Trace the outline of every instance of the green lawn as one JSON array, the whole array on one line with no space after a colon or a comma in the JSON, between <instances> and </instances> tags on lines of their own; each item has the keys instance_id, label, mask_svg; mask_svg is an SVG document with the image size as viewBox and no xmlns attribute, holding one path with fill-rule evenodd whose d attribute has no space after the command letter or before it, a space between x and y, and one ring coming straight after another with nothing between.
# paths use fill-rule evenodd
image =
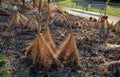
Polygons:
<instances>
[{"instance_id":1,"label":"green lawn","mask_svg":"<svg viewBox=\"0 0 120 77\"><path fill-rule=\"evenodd\" d=\"M109 4L109 7L107 9L107 14L110 15L116 16L120 17L120 3L119 5L115 4ZM62 0L64 1L59 1L59 3L58 4L62 6L69 7L71 7L71 9L73 4L72 0ZM97 12L99 12L101 11L97 9L93 9L89 11ZM78 6L77 9L82 9L82 7ZM76 8L75 5L75 3L73 8ZM83 0L83 1L84 1L85 0ZM85 8L84 9L85 11Z\"/></svg>"},{"instance_id":2,"label":"green lawn","mask_svg":"<svg viewBox=\"0 0 120 77\"><path fill-rule=\"evenodd\" d=\"M10 70L9 66L5 63L6 59L6 57L2 54L0 52L0 77L10 77Z\"/></svg>"}]
</instances>

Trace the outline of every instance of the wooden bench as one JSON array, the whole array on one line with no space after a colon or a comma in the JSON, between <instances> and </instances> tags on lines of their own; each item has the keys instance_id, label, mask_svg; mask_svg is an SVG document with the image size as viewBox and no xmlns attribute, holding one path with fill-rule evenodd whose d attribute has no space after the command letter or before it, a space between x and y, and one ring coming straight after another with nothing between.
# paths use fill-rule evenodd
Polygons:
<instances>
[{"instance_id":1,"label":"wooden bench","mask_svg":"<svg viewBox=\"0 0 120 77\"><path fill-rule=\"evenodd\" d=\"M94 8L95 9L99 9L100 11L101 14L103 10L104 11L106 9L106 5L104 4L100 4L92 3L91 5L91 9Z\"/></svg>"},{"instance_id":2,"label":"wooden bench","mask_svg":"<svg viewBox=\"0 0 120 77\"><path fill-rule=\"evenodd\" d=\"M87 10L88 3L86 2L79 1L81 2L77 1L75 2L76 6L77 9L77 6L82 6L82 10L85 6L86 10Z\"/></svg>"}]
</instances>

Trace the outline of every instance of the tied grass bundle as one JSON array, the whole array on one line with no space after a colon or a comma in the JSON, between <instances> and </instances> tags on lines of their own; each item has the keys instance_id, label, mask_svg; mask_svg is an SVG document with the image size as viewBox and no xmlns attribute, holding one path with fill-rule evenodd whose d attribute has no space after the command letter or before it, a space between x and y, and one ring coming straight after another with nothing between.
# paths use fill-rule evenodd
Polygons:
<instances>
[{"instance_id":1,"label":"tied grass bundle","mask_svg":"<svg viewBox=\"0 0 120 77\"><path fill-rule=\"evenodd\" d=\"M27 50L26 57L31 60L32 64L38 66L42 66L46 68L49 68L53 65L58 63L58 61L55 54L53 52L51 48L44 39L41 34L28 46Z\"/></svg>"},{"instance_id":2,"label":"tied grass bundle","mask_svg":"<svg viewBox=\"0 0 120 77\"><path fill-rule=\"evenodd\" d=\"M14 25L18 24L19 22L20 24L20 19L19 12L18 11L14 11L12 18L11 24Z\"/></svg>"},{"instance_id":3,"label":"tied grass bundle","mask_svg":"<svg viewBox=\"0 0 120 77\"><path fill-rule=\"evenodd\" d=\"M62 62L71 62L73 64L79 64L79 57L78 50L76 45L75 40L71 31L69 35L67 38L62 44L59 51L58 50L57 56L58 54L58 59Z\"/></svg>"},{"instance_id":4,"label":"tied grass bundle","mask_svg":"<svg viewBox=\"0 0 120 77\"><path fill-rule=\"evenodd\" d=\"M50 35L48 27L49 19L49 14L47 19L45 32L41 34L39 34L40 33L41 19L42 21L41 17L39 20L38 27L37 31L38 29L38 36L28 47L27 50L26 57L31 60L32 64L36 66L42 66L46 68L50 68L51 66L55 64L58 65L59 62L55 54L54 54L52 49L50 45L51 45L51 40L48 39L48 37L52 39L51 35ZM39 16L41 16L41 7L39 10Z\"/></svg>"},{"instance_id":5,"label":"tied grass bundle","mask_svg":"<svg viewBox=\"0 0 120 77\"><path fill-rule=\"evenodd\" d=\"M71 62L69 63L74 64L80 66L79 60L80 62L80 60L78 51L75 40L73 36L72 27L70 20L67 15L62 15L65 16L66 20L69 25L70 30L69 28L70 33L66 40L63 42L57 54L57 58L62 62L67 62L67 63Z\"/></svg>"},{"instance_id":6,"label":"tied grass bundle","mask_svg":"<svg viewBox=\"0 0 120 77\"><path fill-rule=\"evenodd\" d=\"M65 40L61 46L60 51L59 49L58 53L53 53L56 52L56 47L53 40L51 35L50 32L49 25L50 13L49 0L48 1L48 15L47 20L45 26L45 30L41 35L40 32L40 26L42 25L40 25L42 21L41 14L42 16L41 12L42 14L41 1L39 4L39 15L40 17L38 25L38 35L36 39L28 46L26 50L27 50L26 56L30 61L31 59L32 64L38 66L42 66L46 68L50 68L51 66L55 64L58 65L59 65L59 59L62 63L62 61L65 62L71 62L73 64L78 64L79 66L79 60L80 62L79 57L78 51L75 41L75 39L74 39L71 27L71 24L69 18L67 17L68 16L63 14L63 16L65 16L67 22L68 22L70 29L70 33L66 40Z\"/></svg>"}]
</instances>

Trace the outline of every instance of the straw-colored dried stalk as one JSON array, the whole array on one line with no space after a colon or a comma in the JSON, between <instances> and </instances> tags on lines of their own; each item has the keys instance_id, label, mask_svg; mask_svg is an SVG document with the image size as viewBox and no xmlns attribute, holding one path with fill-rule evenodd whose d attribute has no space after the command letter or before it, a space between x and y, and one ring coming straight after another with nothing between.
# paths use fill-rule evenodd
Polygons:
<instances>
[{"instance_id":1,"label":"straw-colored dried stalk","mask_svg":"<svg viewBox=\"0 0 120 77\"><path fill-rule=\"evenodd\" d=\"M56 52L56 46L54 42L52 37L51 36L49 27L47 27L47 28L42 34L42 35L48 44L52 49L55 54Z\"/></svg>"},{"instance_id":2,"label":"straw-colored dried stalk","mask_svg":"<svg viewBox=\"0 0 120 77\"><path fill-rule=\"evenodd\" d=\"M42 34L44 38L50 47L52 48L53 52L56 52L56 46L54 42L52 37L51 36L49 27L49 23L50 19L49 21L50 17L50 7L48 7L48 14L47 20L45 26L45 30ZM48 2L48 6L49 6L49 0Z\"/></svg>"},{"instance_id":3,"label":"straw-colored dried stalk","mask_svg":"<svg viewBox=\"0 0 120 77\"><path fill-rule=\"evenodd\" d=\"M120 45L115 44L111 44L107 43L106 45L105 43L104 49L107 50L114 49L118 49L119 51Z\"/></svg>"},{"instance_id":4,"label":"straw-colored dried stalk","mask_svg":"<svg viewBox=\"0 0 120 77\"><path fill-rule=\"evenodd\" d=\"M107 29L108 31L109 27L108 16L105 16L105 20L106 24L105 26Z\"/></svg>"},{"instance_id":5,"label":"straw-colored dried stalk","mask_svg":"<svg viewBox=\"0 0 120 77\"><path fill-rule=\"evenodd\" d=\"M69 30L66 30L62 32L59 32L59 36L58 39L63 38L65 37L65 33Z\"/></svg>"},{"instance_id":6,"label":"straw-colored dried stalk","mask_svg":"<svg viewBox=\"0 0 120 77\"><path fill-rule=\"evenodd\" d=\"M51 13L56 13L65 14L65 10L64 12L61 7L57 5L52 5L51 3L50 7L52 7L50 9Z\"/></svg>"},{"instance_id":7,"label":"straw-colored dried stalk","mask_svg":"<svg viewBox=\"0 0 120 77\"><path fill-rule=\"evenodd\" d=\"M40 14L42 7L42 0L40 0L39 3L38 10Z\"/></svg>"},{"instance_id":8,"label":"straw-colored dried stalk","mask_svg":"<svg viewBox=\"0 0 120 77\"><path fill-rule=\"evenodd\" d=\"M116 33L117 32L120 32L120 19L115 25L114 29Z\"/></svg>"},{"instance_id":9,"label":"straw-colored dried stalk","mask_svg":"<svg viewBox=\"0 0 120 77\"><path fill-rule=\"evenodd\" d=\"M79 55L77 47L72 33L71 31L69 35L67 38L62 44L59 51L58 50L57 56L58 54L58 59L62 62L71 62L73 64L79 64Z\"/></svg>"},{"instance_id":10,"label":"straw-colored dried stalk","mask_svg":"<svg viewBox=\"0 0 120 77\"><path fill-rule=\"evenodd\" d=\"M23 26L25 26L28 20L29 19L25 16L21 14L20 15L20 21Z\"/></svg>"},{"instance_id":11,"label":"straw-colored dried stalk","mask_svg":"<svg viewBox=\"0 0 120 77\"><path fill-rule=\"evenodd\" d=\"M62 10L62 8L60 6L56 5L50 5L51 9L50 7L50 12L53 13L58 13L62 15L63 15L63 17L70 26L70 24L69 17L68 17L66 13L68 13L66 11ZM71 24L71 26L72 26L72 25Z\"/></svg>"}]
</instances>

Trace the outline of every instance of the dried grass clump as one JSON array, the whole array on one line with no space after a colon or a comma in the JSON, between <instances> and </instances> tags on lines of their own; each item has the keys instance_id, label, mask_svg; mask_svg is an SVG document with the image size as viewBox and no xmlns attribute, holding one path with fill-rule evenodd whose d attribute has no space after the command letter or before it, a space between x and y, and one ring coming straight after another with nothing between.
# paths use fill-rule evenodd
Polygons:
<instances>
[{"instance_id":1,"label":"dried grass clump","mask_svg":"<svg viewBox=\"0 0 120 77\"><path fill-rule=\"evenodd\" d=\"M47 3L48 7L47 9L48 11L48 15L47 20L45 25L45 29L43 33L40 34L40 28L42 20L42 16L41 15L42 15L41 0L40 0L39 5L39 16L40 16L38 26L38 37L28 46L26 50L27 50L26 56L30 61L31 59L32 64L38 66L42 66L46 68L49 68L54 64L58 65L59 63L59 59L62 62L71 62L71 64L75 64L79 65L79 59L78 50L76 45L75 40L73 36L71 25L69 18L68 19L67 15L63 15L66 19L67 23L68 22L70 29L70 33L66 40L64 41L59 50L57 54L56 51L56 45L55 45L51 35L50 32L49 26L50 12L50 8L49 6L50 0L48 0L48 5Z\"/></svg>"},{"instance_id":2,"label":"dried grass clump","mask_svg":"<svg viewBox=\"0 0 120 77\"><path fill-rule=\"evenodd\" d=\"M74 38L71 32L70 32L69 36L67 38L62 44L59 51L58 50L57 56L58 54L58 59L62 62L71 62L73 64L79 64L79 57L78 53L79 55L77 48Z\"/></svg>"},{"instance_id":3,"label":"dried grass clump","mask_svg":"<svg viewBox=\"0 0 120 77\"><path fill-rule=\"evenodd\" d=\"M64 15L66 18L70 28L69 32L70 30L70 33L66 40L64 41L59 50L57 54L58 58L61 62L71 62L73 64L79 64L79 58L78 51L75 40L73 36L72 28L70 27L72 27L69 19L67 16L68 15Z\"/></svg>"},{"instance_id":4,"label":"dried grass clump","mask_svg":"<svg viewBox=\"0 0 120 77\"><path fill-rule=\"evenodd\" d=\"M56 64L58 60L57 59L51 48L47 43L42 36L43 35L38 35L40 36L36 38L30 45L29 47L28 45L26 57L31 60L32 64L38 66L42 66L46 68L50 68L55 62Z\"/></svg>"},{"instance_id":5,"label":"dried grass clump","mask_svg":"<svg viewBox=\"0 0 120 77\"><path fill-rule=\"evenodd\" d=\"M31 60L32 64L36 66L42 66L46 68L50 68L52 65L57 64L57 66L59 62L55 54L54 55L55 50L55 46L54 48L55 44L53 47L53 41L51 36L49 32L50 32L48 27L49 21L49 16L51 15L48 14L47 22L46 23L46 27L45 31L41 34L39 34L40 33L40 29L41 19L42 21L41 16L41 7L40 9L41 5L41 1L38 3L40 3L39 6L40 4L39 9L39 13L40 17L38 27L38 37L27 47L27 50L26 57Z\"/></svg>"},{"instance_id":6,"label":"dried grass clump","mask_svg":"<svg viewBox=\"0 0 120 77\"><path fill-rule=\"evenodd\" d=\"M70 29L69 31L70 33L66 40L63 42L57 54L57 58L62 62L64 63L65 62L69 63L69 61L72 65L73 64L79 65L79 62L80 60L78 51L75 40L73 36L72 27L71 23L68 17L68 16L63 14L64 17L65 15L65 17Z\"/></svg>"},{"instance_id":7,"label":"dried grass clump","mask_svg":"<svg viewBox=\"0 0 120 77\"><path fill-rule=\"evenodd\" d=\"M120 19L115 25L114 29L116 33L119 32L120 32Z\"/></svg>"},{"instance_id":8,"label":"dried grass clump","mask_svg":"<svg viewBox=\"0 0 120 77\"><path fill-rule=\"evenodd\" d=\"M14 25L21 24L25 27L34 27L32 28L37 27L38 23L38 22L33 19L33 17L31 17L27 18L27 17L21 14L16 10L15 10L13 15L12 18L11 25Z\"/></svg>"},{"instance_id":9,"label":"dried grass clump","mask_svg":"<svg viewBox=\"0 0 120 77\"><path fill-rule=\"evenodd\" d=\"M38 22L34 20L34 18L33 17L29 17L25 23L23 23L23 26L29 28L27 27L37 28ZM23 21L23 20L22 19L22 21Z\"/></svg>"},{"instance_id":10,"label":"dried grass clump","mask_svg":"<svg viewBox=\"0 0 120 77\"><path fill-rule=\"evenodd\" d=\"M11 24L14 25L18 24L19 22L20 24L20 19L19 12L18 11L14 11L12 18Z\"/></svg>"}]
</instances>

